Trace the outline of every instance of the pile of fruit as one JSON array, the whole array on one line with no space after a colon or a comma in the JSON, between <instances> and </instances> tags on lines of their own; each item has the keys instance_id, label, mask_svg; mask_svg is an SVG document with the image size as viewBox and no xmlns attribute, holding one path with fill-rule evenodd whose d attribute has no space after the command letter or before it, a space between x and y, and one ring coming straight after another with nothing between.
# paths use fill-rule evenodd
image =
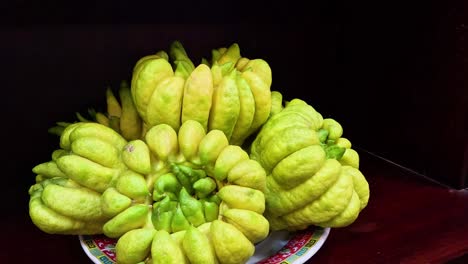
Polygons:
<instances>
[{"instance_id":1,"label":"pile of fruit","mask_svg":"<svg viewBox=\"0 0 468 264\"><path fill-rule=\"evenodd\" d=\"M193 63L180 42L176 41L169 46L169 52L162 51L141 58L134 66L131 82L122 82L116 97L109 87L106 91L107 111L99 112L92 110L88 119L77 113L78 121L70 123L60 122L49 131L60 136L59 148L51 154L51 160L37 165L32 170L36 176L36 183L29 188L29 211L31 220L42 231L52 234L101 234L117 239L116 256L118 263L244 263L254 254L255 244L263 240L274 230L301 230L311 226L339 228L351 225L367 205L369 197L369 185L359 169L359 155L344 136L342 127L335 119L325 118L306 102L298 98L286 102L279 91L271 91L272 71L265 60L242 57L238 44L212 50L210 59L203 59L199 66Z\"/></svg>"}]
</instances>

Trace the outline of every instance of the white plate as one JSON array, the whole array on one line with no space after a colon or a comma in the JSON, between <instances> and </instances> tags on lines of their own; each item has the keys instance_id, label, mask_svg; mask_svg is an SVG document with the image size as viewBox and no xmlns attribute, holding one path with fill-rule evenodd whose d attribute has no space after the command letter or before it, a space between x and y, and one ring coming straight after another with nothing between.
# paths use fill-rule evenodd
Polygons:
<instances>
[{"instance_id":1,"label":"white plate","mask_svg":"<svg viewBox=\"0 0 468 264\"><path fill-rule=\"evenodd\" d=\"M273 232L263 241L256 245L255 253L246 264L276 264L280 263L301 264L311 258L321 247L329 235L330 228L311 227L305 230L291 233L284 231ZM96 235L92 236L80 235L79 238L81 246L90 259L97 264L110 264L115 263L115 246L116 240L108 238L103 235Z\"/></svg>"}]
</instances>

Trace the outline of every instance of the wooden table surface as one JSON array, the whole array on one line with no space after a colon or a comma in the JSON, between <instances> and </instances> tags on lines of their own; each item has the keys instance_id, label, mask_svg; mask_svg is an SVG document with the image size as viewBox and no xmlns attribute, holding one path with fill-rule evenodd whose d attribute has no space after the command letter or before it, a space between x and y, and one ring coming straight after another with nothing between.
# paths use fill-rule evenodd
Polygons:
<instances>
[{"instance_id":1,"label":"wooden table surface","mask_svg":"<svg viewBox=\"0 0 468 264\"><path fill-rule=\"evenodd\" d=\"M368 154L361 153L361 170L369 181L371 193L369 204L353 224L345 228L333 229L322 247L307 263L446 263L468 263L468 257L459 258L468 252L468 190L453 190L439 185ZM25 211L11 215L7 214L1 218L0 223L4 234L0 254L1 263L92 263L82 249L77 236L53 235L44 234L32 224L27 213L27 205Z\"/></svg>"}]
</instances>

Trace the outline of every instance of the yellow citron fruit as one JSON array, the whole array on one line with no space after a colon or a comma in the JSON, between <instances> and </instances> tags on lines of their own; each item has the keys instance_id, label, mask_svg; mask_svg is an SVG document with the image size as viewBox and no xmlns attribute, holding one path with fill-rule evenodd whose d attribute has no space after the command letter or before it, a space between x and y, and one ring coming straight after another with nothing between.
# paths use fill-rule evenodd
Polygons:
<instances>
[{"instance_id":1,"label":"yellow citron fruit","mask_svg":"<svg viewBox=\"0 0 468 264\"><path fill-rule=\"evenodd\" d=\"M254 254L255 248L253 244L246 238L242 232L232 225L219 220L216 220L211 223L211 230L210 234L213 242L216 254L219 260L224 264L233 264L244 263Z\"/></svg>"}]
</instances>

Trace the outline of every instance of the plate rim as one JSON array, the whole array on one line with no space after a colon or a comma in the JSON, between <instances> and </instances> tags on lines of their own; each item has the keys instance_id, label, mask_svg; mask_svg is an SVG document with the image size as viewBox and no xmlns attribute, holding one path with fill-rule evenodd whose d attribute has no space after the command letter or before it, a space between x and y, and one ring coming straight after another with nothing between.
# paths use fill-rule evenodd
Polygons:
<instances>
[{"instance_id":1,"label":"plate rim","mask_svg":"<svg viewBox=\"0 0 468 264\"><path fill-rule=\"evenodd\" d=\"M306 262L307 260L311 259L313 255L315 255L318 251L323 245L325 241L328 237L331 230L330 226L325 228L323 228L323 233L311 249L306 252L306 254L296 260L300 262L293 262L293 264L302 264Z\"/></svg>"},{"instance_id":2,"label":"plate rim","mask_svg":"<svg viewBox=\"0 0 468 264\"><path fill-rule=\"evenodd\" d=\"M84 240L84 236L82 235L78 235L79 239L79 240L81 247L88 257L96 264L101 264L102 262L94 255L93 255L89 249L85 244Z\"/></svg>"}]
</instances>

